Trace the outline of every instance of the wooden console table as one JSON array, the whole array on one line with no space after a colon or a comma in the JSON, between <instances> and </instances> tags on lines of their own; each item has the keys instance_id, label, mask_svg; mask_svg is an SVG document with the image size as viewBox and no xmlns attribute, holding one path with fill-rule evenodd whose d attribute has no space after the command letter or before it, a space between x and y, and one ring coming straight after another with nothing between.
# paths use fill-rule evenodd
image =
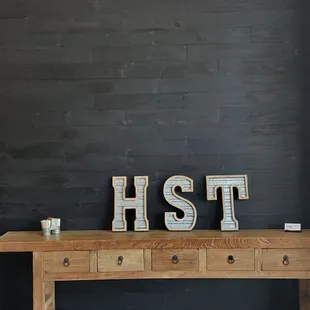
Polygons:
<instances>
[{"instance_id":1,"label":"wooden console table","mask_svg":"<svg viewBox=\"0 0 310 310\"><path fill-rule=\"evenodd\" d=\"M33 310L55 310L55 281L78 280L136 279L151 278L257 278L299 279L300 305L300 310L310 310L309 291L310 267L310 230L299 233L290 233L277 230L246 230L235 232L225 232L206 230L196 230L189 232L175 232L161 231L139 232L81 231L62 231L61 235L45 237L41 236L40 232L8 232L0 238L0 252L33 252Z\"/></svg>"}]
</instances>

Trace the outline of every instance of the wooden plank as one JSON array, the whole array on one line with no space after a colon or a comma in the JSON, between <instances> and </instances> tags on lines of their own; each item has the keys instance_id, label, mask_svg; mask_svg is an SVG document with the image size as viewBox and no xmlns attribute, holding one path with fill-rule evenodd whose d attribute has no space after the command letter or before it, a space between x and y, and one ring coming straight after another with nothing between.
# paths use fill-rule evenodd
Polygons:
<instances>
[{"instance_id":1,"label":"wooden plank","mask_svg":"<svg viewBox=\"0 0 310 310\"><path fill-rule=\"evenodd\" d=\"M184 248L191 249L208 248L212 249L255 248L310 248L310 230L305 230L299 234L289 234L281 230L244 230L236 232L225 232L209 230L196 230L188 232L172 232L164 231L136 232L127 232L125 234L108 231L63 231L60 236L56 236L42 237L39 231L35 232L9 232L0 238L0 252L28 252L51 251L72 251L76 250L85 251L105 249L150 249L163 248L180 249Z\"/></svg>"},{"instance_id":2,"label":"wooden plank","mask_svg":"<svg viewBox=\"0 0 310 310\"><path fill-rule=\"evenodd\" d=\"M47 252L43 254L44 262L44 273L74 272L78 272L85 273L90 271L90 257L88 251L63 251L59 252Z\"/></svg>"},{"instance_id":3,"label":"wooden plank","mask_svg":"<svg viewBox=\"0 0 310 310\"><path fill-rule=\"evenodd\" d=\"M209 249L207 255L207 270L222 271L220 270L227 271L250 271L254 270L254 249Z\"/></svg>"},{"instance_id":4,"label":"wooden plank","mask_svg":"<svg viewBox=\"0 0 310 310\"><path fill-rule=\"evenodd\" d=\"M98 270L98 251L90 251L90 271L91 273L99 271Z\"/></svg>"},{"instance_id":5,"label":"wooden plank","mask_svg":"<svg viewBox=\"0 0 310 310\"><path fill-rule=\"evenodd\" d=\"M53 296L51 295L45 295L45 309L48 310L52 310L53 304Z\"/></svg>"},{"instance_id":6,"label":"wooden plank","mask_svg":"<svg viewBox=\"0 0 310 310\"><path fill-rule=\"evenodd\" d=\"M310 279L310 272L292 271L283 272L275 271L267 271L263 272L251 271L183 271L153 271L115 272L93 273L88 273L84 274L80 273L65 273L45 274L45 280L66 281L95 280L129 279L195 279L210 279L214 278L219 279L281 279Z\"/></svg>"},{"instance_id":7,"label":"wooden plank","mask_svg":"<svg viewBox=\"0 0 310 310\"><path fill-rule=\"evenodd\" d=\"M45 310L45 291L44 287L43 270L43 253L41 252L34 252L33 255L33 310L40 310L44 309Z\"/></svg>"},{"instance_id":8,"label":"wooden plank","mask_svg":"<svg viewBox=\"0 0 310 310\"><path fill-rule=\"evenodd\" d=\"M207 256L207 251L204 249L199 249L199 271L204 271L206 270Z\"/></svg>"},{"instance_id":9,"label":"wooden plank","mask_svg":"<svg viewBox=\"0 0 310 310\"><path fill-rule=\"evenodd\" d=\"M257 271L261 271L262 269L262 249L254 249L255 261L255 270Z\"/></svg>"},{"instance_id":10,"label":"wooden plank","mask_svg":"<svg viewBox=\"0 0 310 310\"><path fill-rule=\"evenodd\" d=\"M55 310L56 305L55 304L55 282L53 281L49 281L45 282L45 310Z\"/></svg>"},{"instance_id":11,"label":"wooden plank","mask_svg":"<svg viewBox=\"0 0 310 310\"><path fill-rule=\"evenodd\" d=\"M198 262L199 258L198 254L198 250L190 249L166 250L158 249L154 249L156 250L152 250L152 270L155 271L199 271L199 264Z\"/></svg>"},{"instance_id":12,"label":"wooden plank","mask_svg":"<svg viewBox=\"0 0 310 310\"><path fill-rule=\"evenodd\" d=\"M300 271L310 271L310 263L309 259L310 251L309 249L264 249L262 253L263 262L262 267L263 270L268 270L275 271L275 270L282 271L285 276L285 272L289 270Z\"/></svg>"},{"instance_id":13,"label":"wooden plank","mask_svg":"<svg viewBox=\"0 0 310 310\"><path fill-rule=\"evenodd\" d=\"M151 265L152 253L151 249L148 249L144 250L144 270L147 271L151 271Z\"/></svg>"},{"instance_id":14,"label":"wooden plank","mask_svg":"<svg viewBox=\"0 0 310 310\"><path fill-rule=\"evenodd\" d=\"M126 250L120 249L122 250L108 250L98 251L98 272L107 272L112 271L116 272L133 271L140 271L144 270L144 265L143 250Z\"/></svg>"},{"instance_id":15,"label":"wooden plank","mask_svg":"<svg viewBox=\"0 0 310 310\"><path fill-rule=\"evenodd\" d=\"M310 280L299 280L299 309L302 310L310 310Z\"/></svg>"}]
</instances>

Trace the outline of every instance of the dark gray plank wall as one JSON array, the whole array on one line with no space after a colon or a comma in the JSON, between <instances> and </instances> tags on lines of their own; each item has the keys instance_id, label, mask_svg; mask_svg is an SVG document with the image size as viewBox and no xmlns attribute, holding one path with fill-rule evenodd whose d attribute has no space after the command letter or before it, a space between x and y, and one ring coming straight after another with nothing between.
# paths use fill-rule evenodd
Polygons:
<instances>
[{"instance_id":1,"label":"dark gray plank wall","mask_svg":"<svg viewBox=\"0 0 310 310\"><path fill-rule=\"evenodd\" d=\"M172 209L162 199L162 185L169 176L181 173L194 178L196 192L188 196L196 205L199 216L196 229L218 229L221 216L220 204L205 201L204 175L248 173L251 201L236 203L236 212L242 228L282 228L285 221L301 221L303 214L301 192L303 143L300 132L303 108L300 87L300 56L301 44L299 3L292 0L104 0L66 0L42 1L0 0L0 231L39 229L39 220L47 216L62 216L64 229L110 229L113 211L111 175L125 175L130 178L135 175L148 175L150 179L148 211L151 229L164 229L163 213ZM57 284L57 309L118 309L187 309L209 304L212 310L225 308L250 310L281 309L293 310L298 308L297 287L295 281L277 281L175 280L169 281L144 281L64 283ZM31 260L29 255L1 255L1 288L0 309L31 309ZM7 278L7 269L16 267L14 278ZM228 298L221 298L223 290L227 290ZM18 291L22 298L11 298Z\"/></svg>"},{"instance_id":2,"label":"dark gray plank wall","mask_svg":"<svg viewBox=\"0 0 310 310\"><path fill-rule=\"evenodd\" d=\"M310 61L309 57L310 53L310 42L309 38L310 24L308 15L306 10L310 10L310 2L302 0L301 5L300 31L301 43L301 49L302 51L300 59L301 68L300 72L301 84L300 82L301 93L301 97L303 104L303 116L302 121L303 139L304 157L302 162L303 168L302 170L303 174L303 180L305 180L302 187L303 193L303 200L304 204L303 209L303 217L307 224L307 226L310 226L310 210L306 202L308 198L307 180L309 179L310 173L310 163L309 165L310 147L309 143L310 135L310 109L309 105L310 95L309 91L310 81L309 77L310 67Z\"/></svg>"}]
</instances>

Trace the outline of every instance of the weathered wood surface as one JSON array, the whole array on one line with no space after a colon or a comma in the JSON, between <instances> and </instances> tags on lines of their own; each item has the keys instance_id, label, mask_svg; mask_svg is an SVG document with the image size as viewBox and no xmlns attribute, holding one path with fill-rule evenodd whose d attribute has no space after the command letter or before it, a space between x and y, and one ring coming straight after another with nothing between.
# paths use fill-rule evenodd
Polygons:
<instances>
[{"instance_id":1,"label":"weathered wood surface","mask_svg":"<svg viewBox=\"0 0 310 310\"><path fill-rule=\"evenodd\" d=\"M253 271L255 262L254 257L254 249L209 249L207 255L207 270L220 271ZM231 264L227 263L227 260L230 255L234 261Z\"/></svg>"},{"instance_id":2,"label":"weathered wood surface","mask_svg":"<svg viewBox=\"0 0 310 310\"><path fill-rule=\"evenodd\" d=\"M90 272L90 255L89 251L62 251L58 252L55 251L51 252L47 252L43 254L44 262L44 273L58 273L65 272L86 273ZM65 263L65 258L67 261L67 266Z\"/></svg>"},{"instance_id":3,"label":"weathered wood surface","mask_svg":"<svg viewBox=\"0 0 310 310\"><path fill-rule=\"evenodd\" d=\"M9 232L0 237L0 252L22 252L45 251L84 250L90 250L128 248L150 249L155 248L186 248L190 249L201 248L288 248L310 248L310 230L305 230L300 233L288 233L281 230L244 230L236 232L225 232L210 230L196 230L188 232L151 231L149 232L126 232L126 233L106 231L91 231L62 231L61 236L56 236L42 237L39 231L25 232Z\"/></svg>"},{"instance_id":4,"label":"weathered wood surface","mask_svg":"<svg viewBox=\"0 0 310 310\"><path fill-rule=\"evenodd\" d=\"M152 251L152 271L183 271L191 272L199 270L199 254L198 250L192 249L182 249L164 250L158 249Z\"/></svg>"},{"instance_id":5,"label":"weathered wood surface","mask_svg":"<svg viewBox=\"0 0 310 310\"><path fill-rule=\"evenodd\" d=\"M144 271L144 255L143 250L140 249L136 250L122 249L120 250L108 250L98 251L98 272L109 272L138 271Z\"/></svg>"},{"instance_id":6,"label":"weathered wood surface","mask_svg":"<svg viewBox=\"0 0 310 310\"><path fill-rule=\"evenodd\" d=\"M48 281L50 282L45 282L45 310L54 310L56 309L55 300L55 282L53 281Z\"/></svg>"},{"instance_id":7,"label":"weathered wood surface","mask_svg":"<svg viewBox=\"0 0 310 310\"><path fill-rule=\"evenodd\" d=\"M48 274L45 275L45 280L62 281L73 281L104 280L112 280L116 279L120 280L125 279L299 279L310 280L310 272L290 271L285 272L273 271L264 272L248 271L172 271L143 271L139 272L135 271L129 272L116 272L94 273L88 273L84 274L80 273L70 273Z\"/></svg>"},{"instance_id":8,"label":"weathered wood surface","mask_svg":"<svg viewBox=\"0 0 310 310\"><path fill-rule=\"evenodd\" d=\"M44 265L43 258L43 253L39 252L34 252L33 255L33 310L45 310L45 296L44 277L43 279L44 274L43 269Z\"/></svg>"}]
</instances>

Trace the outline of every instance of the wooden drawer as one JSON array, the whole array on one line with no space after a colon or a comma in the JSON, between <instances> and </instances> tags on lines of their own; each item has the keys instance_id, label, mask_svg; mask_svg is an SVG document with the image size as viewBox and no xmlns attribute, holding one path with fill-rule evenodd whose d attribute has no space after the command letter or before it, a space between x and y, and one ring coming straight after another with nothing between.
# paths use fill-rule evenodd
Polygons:
<instances>
[{"instance_id":1,"label":"wooden drawer","mask_svg":"<svg viewBox=\"0 0 310 310\"><path fill-rule=\"evenodd\" d=\"M254 270L255 266L254 263L254 249L207 249L207 270L230 271L249 271Z\"/></svg>"},{"instance_id":2,"label":"wooden drawer","mask_svg":"<svg viewBox=\"0 0 310 310\"><path fill-rule=\"evenodd\" d=\"M272 271L292 270L299 271L306 271L310 270L310 249L263 249L263 253L262 257L263 259L262 270Z\"/></svg>"},{"instance_id":3,"label":"wooden drawer","mask_svg":"<svg viewBox=\"0 0 310 310\"><path fill-rule=\"evenodd\" d=\"M144 259L143 250L102 250L98 252L98 271L101 272L127 271L144 271Z\"/></svg>"},{"instance_id":4,"label":"wooden drawer","mask_svg":"<svg viewBox=\"0 0 310 310\"><path fill-rule=\"evenodd\" d=\"M90 258L89 251L64 251L62 252L46 252L43 254L44 258L44 271L47 273L64 273L68 272L70 273L74 272L79 273L86 273L90 271Z\"/></svg>"},{"instance_id":5,"label":"wooden drawer","mask_svg":"<svg viewBox=\"0 0 310 310\"><path fill-rule=\"evenodd\" d=\"M155 271L198 271L199 266L198 263L198 250L187 249L181 250L152 250L152 270Z\"/></svg>"}]
</instances>

